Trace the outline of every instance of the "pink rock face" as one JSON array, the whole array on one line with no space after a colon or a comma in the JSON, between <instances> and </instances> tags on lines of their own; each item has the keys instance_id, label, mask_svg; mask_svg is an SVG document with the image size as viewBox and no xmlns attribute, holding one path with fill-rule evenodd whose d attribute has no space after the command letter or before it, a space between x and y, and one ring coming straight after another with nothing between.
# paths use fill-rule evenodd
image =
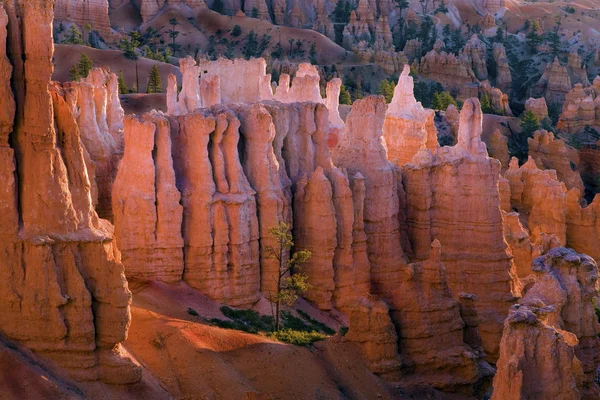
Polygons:
<instances>
[{"instance_id":1,"label":"pink rock face","mask_svg":"<svg viewBox=\"0 0 600 400\"><path fill-rule=\"evenodd\" d=\"M458 91L462 93L467 85L474 82L477 82L477 78L468 61L456 56L451 53L449 54L443 51L439 52L434 49L426 54L420 61L419 68L419 72L424 76L437 81L441 83L445 88Z\"/></svg>"},{"instance_id":2,"label":"pink rock face","mask_svg":"<svg viewBox=\"0 0 600 400\"><path fill-rule=\"evenodd\" d=\"M204 0L141 0L139 4L141 16L145 24L146 23L153 19L164 7L174 5L184 5L189 7L195 11L206 9L208 8Z\"/></svg>"},{"instance_id":3,"label":"pink rock face","mask_svg":"<svg viewBox=\"0 0 600 400\"><path fill-rule=\"evenodd\" d=\"M375 373L393 381L398 381L401 361L398 355L398 337L391 322L387 306L384 301L370 297L361 299L353 304L348 310L349 330L344 338L358 345L369 369Z\"/></svg>"},{"instance_id":4,"label":"pink rock face","mask_svg":"<svg viewBox=\"0 0 600 400\"><path fill-rule=\"evenodd\" d=\"M528 139L529 156L534 159L538 167L545 169L552 169L556 171L558 179L566 185L567 189L575 188L582 196L584 192L584 186L580 175L578 171L574 171L571 166L570 154L563 140L555 139L554 134L543 130L534 132L534 137Z\"/></svg>"},{"instance_id":5,"label":"pink rock face","mask_svg":"<svg viewBox=\"0 0 600 400\"><path fill-rule=\"evenodd\" d=\"M539 98L529 98L526 102L525 106L527 111L531 111L537 117L539 121L541 121L546 118L548 118L548 109L546 101L544 97Z\"/></svg>"},{"instance_id":6,"label":"pink rock face","mask_svg":"<svg viewBox=\"0 0 600 400\"><path fill-rule=\"evenodd\" d=\"M583 375L581 364L575 355L572 343L577 340L573 335L546 323L547 308L525 305L514 305L504 324L500 357L497 363L497 371L493 384L494 390L492 396L492 400L514 400L526 398L540 398L581 399ZM549 358L548 354L554 355Z\"/></svg>"},{"instance_id":7,"label":"pink rock face","mask_svg":"<svg viewBox=\"0 0 600 400\"><path fill-rule=\"evenodd\" d=\"M108 41L115 41L118 36L116 32L112 30L109 18L109 4L108 0L55 0L54 19L60 22L72 22L76 24L81 28L86 24L90 24L94 30L98 32L102 38Z\"/></svg>"},{"instance_id":8,"label":"pink rock face","mask_svg":"<svg viewBox=\"0 0 600 400\"><path fill-rule=\"evenodd\" d=\"M527 367L522 370L523 390L533 394L540 394L544 390L549 390L548 394L561 395L566 388L574 392L575 397L562 397L591 399L599 397L600 389L594 381L596 368L600 354L600 340L597 335L600 330L600 326L594 311L593 299L597 294L598 267L592 258L562 247L550 250L547 254L536 259L531 266L535 276L535 282L520 301L521 308L514 307L505 326L501 352L503 356L499 361L499 373L496 378L494 386L510 388L511 383L505 381L511 364L516 359L534 356L528 363L518 363ZM543 357L534 352L529 356L516 349L513 340L547 340L546 335L535 332L539 330L553 330L553 342L564 348L561 339L566 341L570 350L574 350L575 357ZM537 329L524 338L519 335L509 335L510 323L516 315L521 315L529 309L539 309L543 315L543 326L528 317L522 323L527 321ZM577 388L573 387L572 383L569 379L575 374L581 374L582 370L586 377L576 377ZM526 383L533 378L538 382L547 382L547 385L538 385L527 387ZM527 349L548 348L541 343L532 343ZM565 379L569 383L565 388ZM501 373L503 368L508 369Z\"/></svg>"},{"instance_id":9,"label":"pink rock face","mask_svg":"<svg viewBox=\"0 0 600 400\"><path fill-rule=\"evenodd\" d=\"M499 130L495 130L490 137L489 148L490 156L500 161L501 163L502 171L506 170L509 165L510 157L508 147L508 138L502 134Z\"/></svg>"},{"instance_id":10,"label":"pink rock face","mask_svg":"<svg viewBox=\"0 0 600 400\"><path fill-rule=\"evenodd\" d=\"M112 184L116 176L117 166L123 154L124 141L123 136L123 119L124 113L119 102L117 77L108 70L103 68L93 68L87 78L78 83L65 84L74 89L67 91L69 101L77 118L77 123L81 128L82 140L89 155L92 184L97 187L97 194L94 205L100 217L112 220L113 216L111 205Z\"/></svg>"},{"instance_id":11,"label":"pink rock face","mask_svg":"<svg viewBox=\"0 0 600 400\"><path fill-rule=\"evenodd\" d=\"M505 48L502 44L498 43L494 43L493 48L493 58L496 64L497 75L496 80L496 84L495 86L505 93L510 93L512 90L512 77L510 69L509 62L507 57Z\"/></svg>"},{"instance_id":12,"label":"pink rock face","mask_svg":"<svg viewBox=\"0 0 600 400\"><path fill-rule=\"evenodd\" d=\"M409 74L411 69L406 64L395 88L393 99L388 107L383 128L383 132L389 160L401 166L410 162L422 147L434 150L439 147L436 130L433 122L435 114L433 110L424 109L419 101L418 103L414 96L414 84L413 79Z\"/></svg>"},{"instance_id":13,"label":"pink rock face","mask_svg":"<svg viewBox=\"0 0 600 400\"><path fill-rule=\"evenodd\" d=\"M344 136L334 153L334 164L340 168L345 168L351 176L360 173L365 178L366 190L364 217L368 248L369 259L371 263L372 292L388 295L397 285L401 268L407 264L400 244L399 221L399 203L397 183L394 166L388 161L385 146L382 139L382 134L386 108L385 99L380 96L371 96L355 102L347 118Z\"/></svg>"},{"instance_id":14,"label":"pink rock face","mask_svg":"<svg viewBox=\"0 0 600 400\"><path fill-rule=\"evenodd\" d=\"M250 106L244 106L237 110L241 123L241 131L245 141L245 147L243 157L244 161L243 166L245 174L251 186L256 192L256 200L259 226L260 248L260 290L267 298L277 291L275 278L278 274L278 266L276 261L269 257L268 246L276 246L268 231L282 222L291 222L291 213L289 201L286 197L280 178L277 159L273 150L273 141L275 137L275 129L271 115L260 103Z\"/></svg>"},{"instance_id":15,"label":"pink rock face","mask_svg":"<svg viewBox=\"0 0 600 400\"><path fill-rule=\"evenodd\" d=\"M466 43L459 56L464 59L470 66L479 80L488 80L487 61L487 49L485 44L481 41L477 35L473 35Z\"/></svg>"},{"instance_id":16,"label":"pink rock face","mask_svg":"<svg viewBox=\"0 0 600 400\"><path fill-rule=\"evenodd\" d=\"M498 190L500 163L487 157L485 146L481 140L481 111L478 99L470 99L465 104L461 113L458 142L457 146L440 148L434 154L424 149L402 171L404 187L406 191L408 234L412 245L411 260L427 260L430 256L430 243L437 238L442 245L442 261L446 267L448 283L453 293L470 293L477 297L476 306L480 321L479 327L484 349L489 359L497 359L503 321L510 306L521 292L502 232L501 202ZM476 271L480 270L484 258L488 274L484 280ZM471 238L465 246L464 237Z\"/></svg>"},{"instance_id":17,"label":"pink rock face","mask_svg":"<svg viewBox=\"0 0 600 400\"><path fill-rule=\"evenodd\" d=\"M511 188L511 206L520 212L523 216L527 216L525 224L525 228L529 231L533 242L537 241L543 234L556 235L560 243L566 244L566 216L565 212L566 186L558 180L554 170L540 170L530 156L527 163L519 168L517 160L513 158L508 169L504 176L509 180Z\"/></svg>"},{"instance_id":18,"label":"pink rock face","mask_svg":"<svg viewBox=\"0 0 600 400\"><path fill-rule=\"evenodd\" d=\"M412 369L413 374L404 380L412 385L421 384L431 384L438 389L456 391L458 386L469 387L489 373L490 368L484 361L480 372L477 359L482 357L481 349L473 349L464 343L464 323L460 314L458 301L453 297L447 285L446 272L441 263L441 245L437 240L432 243L431 258L421 263L410 264L405 272L405 277L393 294L391 310L391 315L399 333L400 352L404 367Z\"/></svg>"},{"instance_id":19,"label":"pink rock face","mask_svg":"<svg viewBox=\"0 0 600 400\"><path fill-rule=\"evenodd\" d=\"M204 110L171 119L173 143L173 156L178 188L182 195L184 252L185 266L183 280L215 300L236 306L253 304L259 297L258 230L254 193L243 175L237 151L239 120L228 110L215 110L215 114Z\"/></svg>"},{"instance_id":20,"label":"pink rock face","mask_svg":"<svg viewBox=\"0 0 600 400\"><path fill-rule=\"evenodd\" d=\"M587 126L600 125L600 81L594 81L595 85L586 87L579 83L575 85L573 89L567 94L557 126L560 129L568 133L576 133L583 129Z\"/></svg>"},{"instance_id":21,"label":"pink rock face","mask_svg":"<svg viewBox=\"0 0 600 400\"><path fill-rule=\"evenodd\" d=\"M574 189L567 191L566 206L566 233L568 246L581 253L587 254L594 258L598 262L600 259L600 201L598 195L591 204L582 207L579 201L581 195Z\"/></svg>"},{"instance_id":22,"label":"pink rock face","mask_svg":"<svg viewBox=\"0 0 600 400\"><path fill-rule=\"evenodd\" d=\"M304 294L305 298L315 304L319 309L328 310L332 308L332 295L335 288L333 262L337 241L336 211L332 201L332 191L331 184L325 175L323 169L319 167L308 177L306 175L297 182L294 197L294 229L295 247L307 250L312 254L309 262L305 265L304 269L312 288Z\"/></svg>"},{"instance_id":23,"label":"pink rock face","mask_svg":"<svg viewBox=\"0 0 600 400\"><path fill-rule=\"evenodd\" d=\"M180 60L180 68L182 75L182 90L178 97L178 109L181 114L190 113L203 106L202 105L200 94L200 85L199 81L200 77L200 68L192 57L188 56L189 57ZM169 95L172 96L172 87Z\"/></svg>"},{"instance_id":24,"label":"pink rock face","mask_svg":"<svg viewBox=\"0 0 600 400\"><path fill-rule=\"evenodd\" d=\"M534 97L543 96L549 104L562 104L565 100L567 94L572 88L572 83L567 68L561 65L557 57L552 63L548 63L542 76L540 79L532 89L532 94Z\"/></svg>"},{"instance_id":25,"label":"pink rock face","mask_svg":"<svg viewBox=\"0 0 600 400\"><path fill-rule=\"evenodd\" d=\"M183 209L180 203L181 196L175 185L175 176L171 154L170 126L166 117L158 114L147 114L141 119L135 116L129 116L125 121L125 154L121 162L113 190L113 209L115 217L115 233L128 279L134 281L159 280L175 284L181 280L183 272L183 242L181 231Z\"/></svg>"},{"instance_id":26,"label":"pink rock face","mask_svg":"<svg viewBox=\"0 0 600 400\"><path fill-rule=\"evenodd\" d=\"M47 357L66 370L72 378L83 380L99 380L120 384L136 382L141 379L141 369L121 356L120 343L125 339L130 321L129 306L131 298L124 275L119 253L112 240L112 228L108 222L99 219L92 205L91 189L80 132L67 93L57 85L48 88L52 71L52 1L15 1L3 2L0 13L0 22L6 23L7 14L11 28L9 32L0 29L0 43L10 42L8 53L12 66L16 102L12 103L12 92L2 99L3 105L17 104L14 123L3 123L2 127L14 126L14 151L6 142L0 143L0 166L4 184L0 194L2 213L0 217L0 252L5 260L0 276L4 284L0 291L0 331L10 339L20 342L43 357ZM20 178L16 181L13 172Z\"/></svg>"}]
</instances>

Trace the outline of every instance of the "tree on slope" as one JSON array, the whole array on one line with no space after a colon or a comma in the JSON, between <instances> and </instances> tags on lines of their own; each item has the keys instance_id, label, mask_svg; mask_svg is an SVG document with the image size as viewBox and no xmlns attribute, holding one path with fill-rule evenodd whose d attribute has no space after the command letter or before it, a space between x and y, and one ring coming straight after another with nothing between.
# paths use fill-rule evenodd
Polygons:
<instances>
[{"instance_id":1,"label":"tree on slope","mask_svg":"<svg viewBox=\"0 0 600 400\"><path fill-rule=\"evenodd\" d=\"M162 91L162 84L160 74L160 72L157 65L155 64L150 71L149 80L147 91L147 93L161 93Z\"/></svg>"},{"instance_id":2,"label":"tree on slope","mask_svg":"<svg viewBox=\"0 0 600 400\"><path fill-rule=\"evenodd\" d=\"M281 305L292 307L299 295L309 289L308 277L302 271L302 266L309 260L312 255L310 251L302 250L296 251L287 259L286 254L293 248L294 244L293 236L290 233L290 225L281 221L278 226L269 229L269 233L276 243L276 247L270 246L266 248L270 258L277 260L279 266L278 271L278 275L274 277L277 284L277 290L270 300L275 305L274 315L276 332L280 330Z\"/></svg>"}]
</instances>

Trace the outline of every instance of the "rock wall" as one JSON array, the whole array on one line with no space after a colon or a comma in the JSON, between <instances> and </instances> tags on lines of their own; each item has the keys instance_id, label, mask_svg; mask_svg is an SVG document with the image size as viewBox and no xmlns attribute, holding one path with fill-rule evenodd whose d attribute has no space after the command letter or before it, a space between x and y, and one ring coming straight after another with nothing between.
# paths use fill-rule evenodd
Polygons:
<instances>
[{"instance_id":1,"label":"rock wall","mask_svg":"<svg viewBox=\"0 0 600 400\"><path fill-rule=\"evenodd\" d=\"M414 85L413 78L409 76L410 68L406 64L395 88L392 101L388 107L383 128L383 135L387 150L388 159L400 166L409 163L421 148L427 148L433 151L439 147L436 130L433 122L435 114L434 110L424 109L419 101L418 103L414 96Z\"/></svg>"},{"instance_id":2,"label":"rock wall","mask_svg":"<svg viewBox=\"0 0 600 400\"><path fill-rule=\"evenodd\" d=\"M93 30L96 30L105 41L116 41L118 36L116 32L112 30L109 18L109 4L108 0L55 0L54 19L59 22L71 22L77 24L81 30L86 24L90 24ZM85 35L90 32L84 32Z\"/></svg>"},{"instance_id":3,"label":"rock wall","mask_svg":"<svg viewBox=\"0 0 600 400\"><path fill-rule=\"evenodd\" d=\"M0 192L2 212L0 216L0 252L3 256L4 266L0 271L4 283L0 292L0 331L9 338L22 343L36 353L53 361L78 380L99 380L120 384L136 382L141 379L141 370L124 355L120 344L126 337L130 321L129 305L131 300L119 254L113 242L112 227L107 221L99 219L92 204L91 187L80 130L66 92L58 85L51 86L53 44L52 37L53 2L46 0L10 1L0 5L0 43L8 42L8 60L3 53L0 59L5 76L12 77L14 96L9 90L1 100L2 118L2 139L0 143L0 173L5 184ZM8 21L10 30L4 30Z\"/></svg>"},{"instance_id":4,"label":"rock wall","mask_svg":"<svg viewBox=\"0 0 600 400\"><path fill-rule=\"evenodd\" d=\"M498 373L494 381L494 399L551 397L581 399L591 399L599 397L600 389L595 381L600 345L600 340L597 335L600 329L594 310L593 298L597 295L598 267L592 258L562 247L550 250L547 254L536 259L532 265L535 282L521 300L519 305L514 306L506 322L501 347L501 357L498 363ZM547 357L550 352L556 356ZM531 349L525 354L524 348Z\"/></svg>"},{"instance_id":5,"label":"rock wall","mask_svg":"<svg viewBox=\"0 0 600 400\"><path fill-rule=\"evenodd\" d=\"M479 328L484 349L489 359L494 361L498 356L498 348L502 333L502 325L510 307L520 294L520 285L516 278L513 265L502 232L502 216L500 210L501 201L498 188L500 164L497 160L488 158L485 146L480 138L482 130L482 113L477 99L468 99L461 112L457 146L443 147L433 152L423 149L402 170L403 185L406 191L406 209L408 232L412 248L409 254L411 260L427 260L430 256L430 243L436 238L442 245L441 261L446 265L448 285L453 293L468 293L476 296L475 306L480 320ZM487 272L485 276L477 273L485 262Z\"/></svg>"},{"instance_id":6,"label":"rock wall","mask_svg":"<svg viewBox=\"0 0 600 400\"><path fill-rule=\"evenodd\" d=\"M566 67L561 65L557 57L553 62L546 65L543 75L537 83L532 87L531 92L532 97L545 97L548 104L557 104L561 105L565 100L567 94L572 88L571 78Z\"/></svg>"},{"instance_id":7,"label":"rock wall","mask_svg":"<svg viewBox=\"0 0 600 400\"><path fill-rule=\"evenodd\" d=\"M600 126L600 77L596 77L593 85L585 88L578 82L571 91L567 93L566 97L559 120L556 127L568 133L576 133L588 126Z\"/></svg>"},{"instance_id":8,"label":"rock wall","mask_svg":"<svg viewBox=\"0 0 600 400\"><path fill-rule=\"evenodd\" d=\"M584 186L579 172L572 168L569 152L563 140L555 139L554 134L543 130L534 132L534 138L528 138L529 156L534 159L539 168L555 170L559 180L565 183L567 189L576 188L582 196L584 192Z\"/></svg>"}]
</instances>

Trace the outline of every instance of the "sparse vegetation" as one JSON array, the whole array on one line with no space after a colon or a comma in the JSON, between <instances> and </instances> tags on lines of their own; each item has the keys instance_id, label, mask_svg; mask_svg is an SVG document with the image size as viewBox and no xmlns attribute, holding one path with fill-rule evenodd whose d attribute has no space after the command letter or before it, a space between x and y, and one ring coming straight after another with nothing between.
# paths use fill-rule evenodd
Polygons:
<instances>
[{"instance_id":1,"label":"sparse vegetation","mask_svg":"<svg viewBox=\"0 0 600 400\"><path fill-rule=\"evenodd\" d=\"M317 332L304 332L287 329L285 330L277 331L267 334L272 339L280 341L299 346L306 346L315 342L325 339L327 335Z\"/></svg>"},{"instance_id":2,"label":"sparse vegetation","mask_svg":"<svg viewBox=\"0 0 600 400\"><path fill-rule=\"evenodd\" d=\"M436 110L445 111L451 104L456 106L457 104L454 98L450 93L446 91L440 92L435 92L431 104L432 109Z\"/></svg>"},{"instance_id":3,"label":"sparse vegetation","mask_svg":"<svg viewBox=\"0 0 600 400\"><path fill-rule=\"evenodd\" d=\"M188 308L187 311L188 314L192 316L199 316L199 314L196 310L192 308Z\"/></svg>"},{"instance_id":4,"label":"sparse vegetation","mask_svg":"<svg viewBox=\"0 0 600 400\"><path fill-rule=\"evenodd\" d=\"M152 68L149 75L149 80L147 89L147 93L162 93L162 84L161 79L160 72L157 65L155 64Z\"/></svg>"}]
</instances>

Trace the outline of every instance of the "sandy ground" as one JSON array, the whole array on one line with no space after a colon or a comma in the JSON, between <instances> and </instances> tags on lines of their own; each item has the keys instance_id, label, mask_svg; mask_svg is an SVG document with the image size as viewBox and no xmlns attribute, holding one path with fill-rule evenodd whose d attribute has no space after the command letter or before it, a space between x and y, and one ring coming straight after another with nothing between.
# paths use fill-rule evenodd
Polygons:
<instances>
[{"instance_id":1,"label":"sandy ground","mask_svg":"<svg viewBox=\"0 0 600 400\"><path fill-rule=\"evenodd\" d=\"M223 329L205 324L202 318L221 317L218 305L184 284L172 285L154 283L144 287L134 288L133 320L128 339L125 343L126 348L162 382L176 398L199 399L382 399L404 398L398 394L394 395L390 386L369 372L361 360L356 347L337 336L307 348L294 346L272 341L264 336ZM201 317L190 316L187 312L188 307L197 311Z\"/></svg>"},{"instance_id":2,"label":"sandy ground","mask_svg":"<svg viewBox=\"0 0 600 400\"><path fill-rule=\"evenodd\" d=\"M154 64L158 66L161 76L161 83L165 92L169 74L175 74L181 82L181 74L178 66L160 62L141 57L136 61L125 58L121 51L111 50L100 50L81 45L69 45L57 44L55 48L54 60L55 70L53 75L53 79L61 82L70 81L69 69L78 62L82 53L86 53L93 61L95 67L108 66L112 72L118 74L122 69L126 83L130 89L136 84L136 63L139 77L140 91L146 91L150 71Z\"/></svg>"}]
</instances>

